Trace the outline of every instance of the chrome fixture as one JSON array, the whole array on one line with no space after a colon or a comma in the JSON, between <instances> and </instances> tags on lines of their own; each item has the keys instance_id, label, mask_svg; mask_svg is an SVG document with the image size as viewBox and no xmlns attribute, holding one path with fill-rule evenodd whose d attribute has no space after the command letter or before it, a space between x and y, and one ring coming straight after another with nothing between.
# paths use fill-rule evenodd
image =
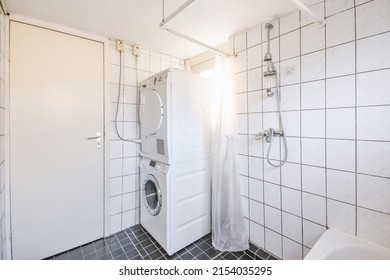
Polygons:
<instances>
[{"instance_id":1,"label":"chrome fixture","mask_svg":"<svg viewBox=\"0 0 390 280\"><path fill-rule=\"evenodd\" d=\"M284 132L281 130L274 130L273 128L269 128L264 130L258 134L256 135L255 139L258 140L259 140L265 137L267 142L269 143L271 142L273 137L275 136L280 137L284 136Z\"/></svg>"},{"instance_id":2,"label":"chrome fixture","mask_svg":"<svg viewBox=\"0 0 390 280\"><path fill-rule=\"evenodd\" d=\"M284 132L283 127L280 105L281 105L277 72L276 68L272 60L272 56L270 52L270 31L273 27L272 23L268 23L264 26L267 30L267 50L264 56L264 61L267 65L267 69L264 73L264 78L268 81L266 82L267 86L266 89L267 93L267 97L273 97L276 93L277 100L277 104L279 120L279 125L280 129L276 130L273 128L266 129L261 132L255 136L255 140L260 140L264 138L269 143L267 155L267 161L271 166L276 167L280 167L286 162L287 158L287 146ZM273 142L274 136L283 138L284 148L285 153L284 157L279 164L274 164L270 159L270 153ZM274 87L272 87L272 82L274 79L275 83ZM274 91L271 89L274 88Z\"/></svg>"},{"instance_id":3,"label":"chrome fixture","mask_svg":"<svg viewBox=\"0 0 390 280\"><path fill-rule=\"evenodd\" d=\"M264 61L267 65L267 69L264 73L264 76L267 82L267 96L271 98L274 94L271 89L272 87L272 81L273 77L277 78L276 76L277 74L275 66L272 60L272 56L270 52L270 31L273 27L272 23L268 23L264 26L267 30L267 50L264 56Z\"/></svg>"}]
</instances>

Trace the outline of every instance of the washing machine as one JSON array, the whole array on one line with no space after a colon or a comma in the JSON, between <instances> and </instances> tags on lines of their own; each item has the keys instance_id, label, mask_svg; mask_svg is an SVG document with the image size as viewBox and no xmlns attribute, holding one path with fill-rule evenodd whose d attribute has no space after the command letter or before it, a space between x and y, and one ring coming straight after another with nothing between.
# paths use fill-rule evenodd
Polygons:
<instances>
[{"instance_id":1,"label":"washing machine","mask_svg":"<svg viewBox=\"0 0 390 280\"><path fill-rule=\"evenodd\" d=\"M210 201L210 190L208 160L203 160L193 161L177 165L170 165L147 158L142 158L140 165L141 187L141 202L140 206L141 220L141 224L156 240L169 255L171 255L195 241L201 238L209 233L211 228Z\"/></svg>"},{"instance_id":2,"label":"washing machine","mask_svg":"<svg viewBox=\"0 0 390 280\"><path fill-rule=\"evenodd\" d=\"M141 156L156 160L163 163L172 164L207 158L209 154L210 104L211 89L209 80L193 73L176 69L168 69L146 79L140 86L140 110L141 144Z\"/></svg>"}]
</instances>

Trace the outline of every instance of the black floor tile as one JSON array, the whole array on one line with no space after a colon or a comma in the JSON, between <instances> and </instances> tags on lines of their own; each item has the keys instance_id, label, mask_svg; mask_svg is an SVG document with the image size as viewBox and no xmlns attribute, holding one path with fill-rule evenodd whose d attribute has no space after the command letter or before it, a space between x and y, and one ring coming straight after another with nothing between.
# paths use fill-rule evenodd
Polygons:
<instances>
[{"instance_id":1,"label":"black floor tile","mask_svg":"<svg viewBox=\"0 0 390 280\"><path fill-rule=\"evenodd\" d=\"M249 250L238 252L220 252L212 247L212 236L209 234L196 241L173 255L169 256L150 234L139 225L137 225L104 238L99 239L84 245L45 259L67 259L76 260L80 259L91 260L127 260L125 259L134 260L193 260L191 259L208 260L212 259L217 260L247 260L260 259L276 260L277 258L260 249L251 243Z\"/></svg>"}]
</instances>

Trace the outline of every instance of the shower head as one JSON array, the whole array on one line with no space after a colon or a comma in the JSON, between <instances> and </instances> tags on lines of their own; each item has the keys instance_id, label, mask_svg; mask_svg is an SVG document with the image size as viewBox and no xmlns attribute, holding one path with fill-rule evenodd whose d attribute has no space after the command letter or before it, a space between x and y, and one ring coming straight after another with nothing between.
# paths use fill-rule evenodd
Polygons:
<instances>
[{"instance_id":1,"label":"shower head","mask_svg":"<svg viewBox=\"0 0 390 280\"><path fill-rule=\"evenodd\" d=\"M268 29L272 29L273 27L273 25L272 24L268 22L267 24L266 22L265 28Z\"/></svg>"}]
</instances>

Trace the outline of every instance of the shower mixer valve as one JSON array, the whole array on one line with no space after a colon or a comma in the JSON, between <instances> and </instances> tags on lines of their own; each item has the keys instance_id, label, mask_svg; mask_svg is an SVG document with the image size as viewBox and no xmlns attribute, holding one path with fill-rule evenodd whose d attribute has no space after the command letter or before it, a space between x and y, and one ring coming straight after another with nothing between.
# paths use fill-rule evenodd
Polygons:
<instances>
[{"instance_id":1,"label":"shower mixer valve","mask_svg":"<svg viewBox=\"0 0 390 280\"><path fill-rule=\"evenodd\" d=\"M283 130L274 130L273 128L269 128L264 130L255 136L255 139L258 140L259 140L265 137L267 142L270 143L273 137L276 136L280 137L284 136L284 134Z\"/></svg>"}]
</instances>

